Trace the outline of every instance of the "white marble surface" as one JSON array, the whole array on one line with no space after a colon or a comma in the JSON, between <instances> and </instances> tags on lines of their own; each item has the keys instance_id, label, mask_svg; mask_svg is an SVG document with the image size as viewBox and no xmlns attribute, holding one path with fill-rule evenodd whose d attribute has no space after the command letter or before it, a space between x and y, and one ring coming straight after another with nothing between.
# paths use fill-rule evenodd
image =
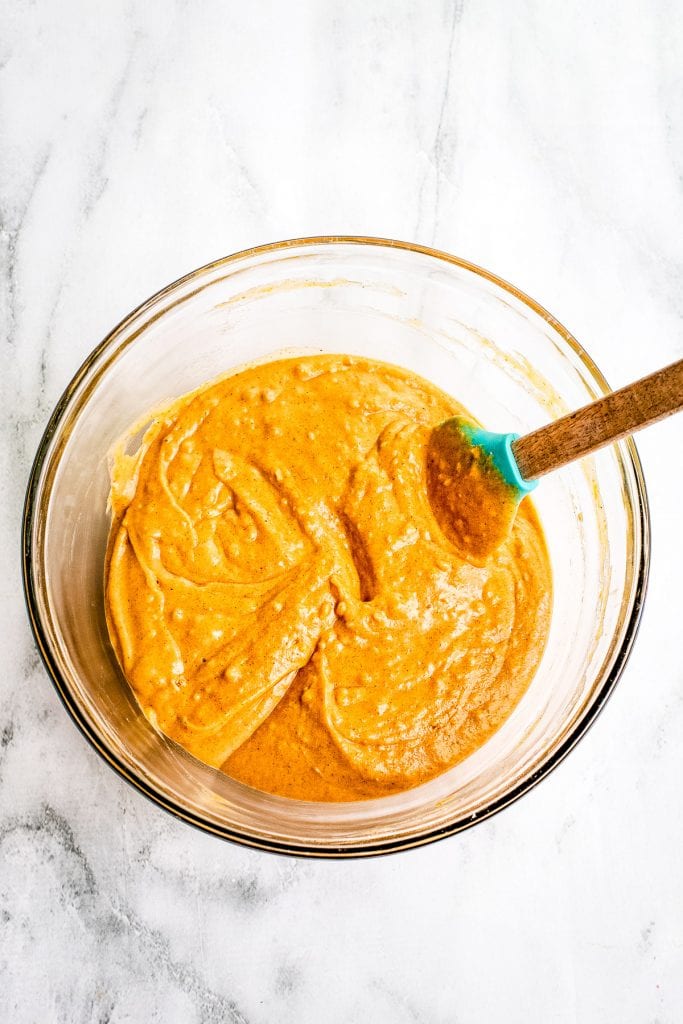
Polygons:
<instances>
[{"instance_id":1,"label":"white marble surface","mask_svg":"<svg viewBox=\"0 0 683 1024\"><path fill-rule=\"evenodd\" d=\"M302 862L242 850L193 831L146 802L103 764L68 720L38 659L25 617L19 574L19 515L30 461L51 408L77 366L113 323L158 287L212 258L271 239L329 232L376 234L435 244L493 269L545 303L587 346L614 385L683 355L683 9L675 0L535 0L241 2L7 1L0 9L1 381L0 613L3 659L0 677L0 1020L16 1022L378 1022L520 1022L676 1022L683 1012L683 670L680 649L683 548L681 537L683 421L669 420L639 441L651 498L654 535L651 588L638 642L616 694L594 728L562 767L516 806L465 834L423 850L368 862Z\"/></svg>"}]
</instances>

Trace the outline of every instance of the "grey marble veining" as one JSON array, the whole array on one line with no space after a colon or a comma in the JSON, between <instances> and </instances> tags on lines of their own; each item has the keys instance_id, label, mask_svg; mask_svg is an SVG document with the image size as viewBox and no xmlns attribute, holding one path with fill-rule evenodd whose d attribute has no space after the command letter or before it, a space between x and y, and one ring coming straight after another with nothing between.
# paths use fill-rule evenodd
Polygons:
<instances>
[{"instance_id":1,"label":"grey marble veining","mask_svg":"<svg viewBox=\"0 0 683 1024\"><path fill-rule=\"evenodd\" d=\"M37 657L24 612L19 570L19 518L31 458L50 411L77 366L113 323L158 287L212 258L271 239L329 232L375 234L420 241L458 253L515 282L553 311L589 349L612 383L619 384L683 354L683 7L672 0L607 0L599 4L492 0L304 2L100 4L10 0L0 8L0 423L0 616L4 654L0 685L0 1021L25 1022L333 1022L659 1022L678 1022L683 1004L683 799L683 660L679 653L683 567L680 419L658 425L639 441L651 498L654 536L650 595L634 654L610 705L566 763L530 795L496 818L442 844L382 860L346 863L307 862L258 854L198 834L146 802L103 764L69 722Z\"/></svg>"}]
</instances>

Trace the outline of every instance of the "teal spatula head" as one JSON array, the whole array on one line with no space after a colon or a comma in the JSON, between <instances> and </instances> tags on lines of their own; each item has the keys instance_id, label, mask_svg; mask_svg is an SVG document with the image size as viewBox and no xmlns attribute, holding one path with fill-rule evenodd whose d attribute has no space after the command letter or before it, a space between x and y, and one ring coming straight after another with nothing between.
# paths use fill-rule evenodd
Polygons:
<instances>
[{"instance_id":1,"label":"teal spatula head","mask_svg":"<svg viewBox=\"0 0 683 1024\"><path fill-rule=\"evenodd\" d=\"M511 446L521 435L514 433L499 433L491 432L455 418L442 425L453 424L470 446L480 449L484 459L488 459L491 465L508 485L519 492L519 500L527 494L534 490L538 483L537 480L525 480L522 476L518 466Z\"/></svg>"},{"instance_id":2,"label":"teal spatula head","mask_svg":"<svg viewBox=\"0 0 683 1024\"><path fill-rule=\"evenodd\" d=\"M430 505L443 532L467 560L480 565L485 563L492 553L508 537L520 501L536 487L537 481L524 479L515 460L512 445L519 435L512 433L501 434L487 431L459 418L453 418L441 424L432 431L427 451L427 477Z\"/></svg>"}]
</instances>

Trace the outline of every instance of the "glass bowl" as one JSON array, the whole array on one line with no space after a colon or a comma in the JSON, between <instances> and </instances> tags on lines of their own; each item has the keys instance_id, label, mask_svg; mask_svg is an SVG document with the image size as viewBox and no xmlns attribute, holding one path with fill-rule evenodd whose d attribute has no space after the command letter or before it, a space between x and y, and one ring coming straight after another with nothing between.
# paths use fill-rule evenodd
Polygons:
<instances>
[{"instance_id":1,"label":"glass bowl","mask_svg":"<svg viewBox=\"0 0 683 1024\"><path fill-rule=\"evenodd\" d=\"M28 485L23 528L23 561L26 601L37 644L64 705L92 746L129 782L174 815L213 834L262 849L317 856L369 855L416 846L457 832L493 814L531 788L565 757L589 726L615 686L631 648L642 607L649 562L649 531L646 493L635 445L626 440L546 478L534 497L545 529L554 575L553 617L547 648L529 690L503 727L477 752L433 781L405 793L367 801L339 804L295 801L256 791L203 764L156 732L141 713L117 664L104 624L103 569L108 530L109 452L118 439L151 410L240 364L266 358L283 350L352 353L392 362L418 372L463 402L477 418L492 429L524 432L600 396L608 387L590 357L552 316L508 283L462 260L420 246L371 238L324 237L289 241L249 250L209 264L160 291L122 321L89 356L60 399L39 446Z\"/></svg>"}]
</instances>

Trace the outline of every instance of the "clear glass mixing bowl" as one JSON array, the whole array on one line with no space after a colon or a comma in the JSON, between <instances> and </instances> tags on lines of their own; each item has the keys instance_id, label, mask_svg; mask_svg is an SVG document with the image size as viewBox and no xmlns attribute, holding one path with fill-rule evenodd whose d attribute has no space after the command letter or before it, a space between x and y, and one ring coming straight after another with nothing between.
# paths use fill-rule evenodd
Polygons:
<instances>
[{"instance_id":1,"label":"clear glass mixing bowl","mask_svg":"<svg viewBox=\"0 0 683 1024\"><path fill-rule=\"evenodd\" d=\"M584 733L614 687L631 649L642 606L649 560L648 509L641 469L633 442L625 441L545 479L534 497L544 525L554 573L554 610L547 650L527 694L501 729L475 754L435 780L401 795L345 804L299 802L257 792L204 765L156 732L142 715L120 671L108 639L103 604L103 568L108 529L108 454L113 444L149 411L235 366L286 350L363 354L413 369L459 399L491 429L525 431L596 398L608 388L600 372L570 334L534 301L487 272L448 255L417 246L377 239L328 237L290 241L246 251L203 267L156 294L120 323L86 360L58 403L39 446L28 487L24 521L23 550L26 601L38 646L65 706L87 739L122 776L171 813L211 833L264 849L320 856L371 854L407 848L455 833L496 812L532 787L562 759Z\"/></svg>"}]
</instances>

